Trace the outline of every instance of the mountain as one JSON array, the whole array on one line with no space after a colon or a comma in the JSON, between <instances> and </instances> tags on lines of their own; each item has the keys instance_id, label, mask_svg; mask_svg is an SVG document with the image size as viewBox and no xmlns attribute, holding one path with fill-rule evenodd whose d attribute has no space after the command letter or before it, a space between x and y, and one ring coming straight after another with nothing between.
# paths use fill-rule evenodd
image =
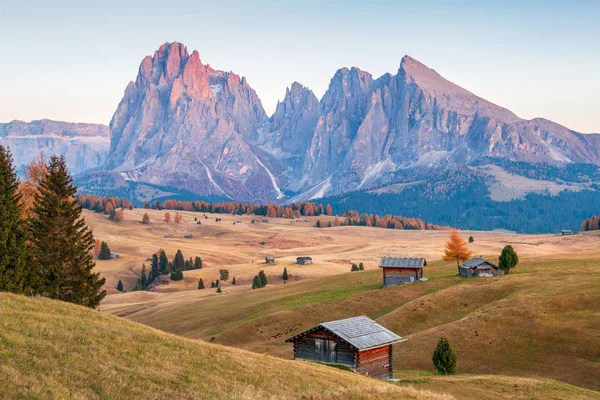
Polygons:
<instances>
[{"instance_id":1,"label":"mountain","mask_svg":"<svg viewBox=\"0 0 600 400\"><path fill-rule=\"evenodd\" d=\"M111 146L105 167L118 172L129 180L173 187L205 195L223 196L243 200L265 200L281 196L275 176L281 173L281 166L273 156L256 146L260 129L268 120L258 96L245 79L233 73L215 70L201 62L197 50L190 55L183 44L175 42L162 45L152 57L148 56L141 63L136 81L130 82L110 124Z\"/></svg>"},{"instance_id":2,"label":"mountain","mask_svg":"<svg viewBox=\"0 0 600 400\"><path fill-rule=\"evenodd\" d=\"M103 165L110 146L110 135L108 126L97 124L71 123L47 120L36 120L28 123L16 120L8 123L0 123L0 145L7 147L11 150L16 168L22 172L28 163L39 156L42 151L47 158L54 155L64 155L72 173L77 174L89 169L96 168Z\"/></svg>"}]
</instances>

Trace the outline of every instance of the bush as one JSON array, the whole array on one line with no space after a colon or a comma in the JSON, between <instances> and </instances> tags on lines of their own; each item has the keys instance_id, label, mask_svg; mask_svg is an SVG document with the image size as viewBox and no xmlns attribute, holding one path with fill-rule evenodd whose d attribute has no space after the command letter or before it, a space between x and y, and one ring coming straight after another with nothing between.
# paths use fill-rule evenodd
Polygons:
<instances>
[{"instance_id":1,"label":"bush","mask_svg":"<svg viewBox=\"0 0 600 400\"><path fill-rule=\"evenodd\" d=\"M499 267L506 273L504 274L509 274L511 269L516 267L519 261L518 256L511 245L506 245L503 249L499 258Z\"/></svg>"},{"instance_id":2,"label":"bush","mask_svg":"<svg viewBox=\"0 0 600 400\"><path fill-rule=\"evenodd\" d=\"M436 372L443 375L451 374L455 373L456 365L456 356L449 340L447 337L442 337L438 342L433 354L432 359L433 363L436 368Z\"/></svg>"},{"instance_id":3,"label":"bush","mask_svg":"<svg viewBox=\"0 0 600 400\"><path fill-rule=\"evenodd\" d=\"M468 243L473 243L474 241L474 240L473 236L470 236L468 240L470 242Z\"/></svg>"}]
</instances>

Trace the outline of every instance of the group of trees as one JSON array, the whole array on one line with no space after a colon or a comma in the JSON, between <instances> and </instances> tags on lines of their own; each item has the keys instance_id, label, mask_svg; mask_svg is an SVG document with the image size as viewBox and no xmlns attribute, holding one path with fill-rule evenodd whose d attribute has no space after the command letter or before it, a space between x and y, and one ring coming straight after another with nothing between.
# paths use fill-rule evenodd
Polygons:
<instances>
[{"instance_id":1,"label":"group of trees","mask_svg":"<svg viewBox=\"0 0 600 400\"><path fill-rule=\"evenodd\" d=\"M174 219L173 220L175 224L180 224L183 220L183 216L179 213L175 213ZM167 224L171 222L171 216L170 212L166 212L164 215L164 222L168 223Z\"/></svg>"},{"instance_id":2,"label":"group of trees","mask_svg":"<svg viewBox=\"0 0 600 400\"><path fill-rule=\"evenodd\" d=\"M47 165L41 158L28 166L24 183L19 181L12 163L12 156L6 148L0 147L0 291L42 296L96 308L107 293L101 289L105 280L92 271L95 265L93 260L94 238L81 215L82 210L76 199L76 190L63 157L51 157Z\"/></svg>"},{"instance_id":3,"label":"group of trees","mask_svg":"<svg viewBox=\"0 0 600 400\"><path fill-rule=\"evenodd\" d=\"M316 222L315 227L319 228L343 226L370 226L391 229L424 230L442 230L451 229L448 227L435 225L424 222L420 219L416 218L408 218L400 216L389 215L381 216L374 214L363 214L359 215L358 211L354 210L344 211L342 216L343 220L336 216L333 220L325 224L318 220Z\"/></svg>"},{"instance_id":4,"label":"group of trees","mask_svg":"<svg viewBox=\"0 0 600 400\"><path fill-rule=\"evenodd\" d=\"M252 283L252 289L256 289L261 288L266 286L268 282L267 279L266 275L263 270L261 270L258 275L254 276Z\"/></svg>"},{"instance_id":5,"label":"group of trees","mask_svg":"<svg viewBox=\"0 0 600 400\"><path fill-rule=\"evenodd\" d=\"M581 225L581 230L582 232L587 231L599 230L600 215L598 216L593 216L584 220Z\"/></svg>"},{"instance_id":6,"label":"group of trees","mask_svg":"<svg viewBox=\"0 0 600 400\"><path fill-rule=\"evenodd\" d=\"M122 221L124 217L124 209L131 210L133 207L131 202L126 199L110 196L101 197L89 194L79 194L76 196L78 204L82 207L99 213L103 213L109 215L109 219L116 222Z\"/></svg>"},{"instance_id":7,"label":"group of trees","mask_svg":"<svg viewBox=\"0 0 600 400\"><path fill-rule=\"evenodd\" d=\"M472 253L468 248L467 242L462 238L457 230L452 230L450 234L449 240L446 244L443 256L443 260L449 262L456 262L458 270L460 268L460 264L466 262L472 257ZM506 245L500 253L498 267L503 270L505 274L509 274L511 269L515 268L519 261L518 255L517 254L511 245ZM472 243L474 241L468 240Z\"/></svg>"},{"instance_id":8,"label":"group of trees","mask_svg":"<svg viewBox=\"0 0 600 400\"><path fill-rule=\"evenodd\" d=\"M176 254L170 262L164 250L160 249L158 252L153 254L150 269L147 274L145 262L142 266L141 276L138 278L132 291L145 290L153 283L155 279L162 275L169 275L170 279L175 281L183 279L183 271L202 269L202 259L197 256L194 258L185 259L181 250L177 250Z\"/></svg>"},{"instance_id":9,"label":"group of trees","mask_svg":"<svg viewBox=\"0 0 600 400\"><path fill-rule=\"evenodd\" d=\"M363 271L364 270L364 266L362 262L358 264L352 263L351 270L351 272L359 271Z\"/></svg>"}]
</instances>

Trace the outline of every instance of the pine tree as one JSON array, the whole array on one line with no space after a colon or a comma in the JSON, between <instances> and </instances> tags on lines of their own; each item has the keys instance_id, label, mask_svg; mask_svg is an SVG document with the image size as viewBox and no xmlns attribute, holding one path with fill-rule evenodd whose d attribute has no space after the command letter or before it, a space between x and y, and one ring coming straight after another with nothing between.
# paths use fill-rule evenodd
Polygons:
<instances>
[{"instance_id":1,"label":"pine tree","mask_svg":"<svg viewBox=\"0 0 600 400\"><path fill-rule=\"evenodd\" d=\"M19 182L13 167L11 153L0 145L0 291L5 291L17 293L27 293L33 277L28 260L28 251L26 247L26 228L21 217L23 210L23 198L19 191Z\"/></svg>"},{"instance_id":2,"label":"pine tree","mask_svg":"<svg viewBox=\"0 0 600 400\"><path fill-rule=\"evenodd\" d=\"M194 260L194 269L202 269L202 262L201 258L197 256Z\"/></svg>"},{"instance_id":3,"label":"pine tree","mask_svg":"<svg viewBox=\"0 0 600 400\"><path fill-rule=\"evenodd\" d=\"M183 278L183 272L180 270L176 271L171 272L170 277L170 279L175 281L182 280Z\"/></svg>"},{"instance_id":4,"label":"pine tree","mask_svg":"<svg viewBox=\"0 0 600 400\"><path fill-rule=\"evenodd\" d=\"M214 281L211 281L211 283L210 287L213 288L215 287L215 285Z\"/></svg>"},{"instance_id":5,"label":"pine tree","mask_svg":"<svg viewBox=\"0 0 600 400\"><path fill-rule=\"evenodd\" d=\"M453 350L451 343L447 337L442 337L438 342L435 350L432 356L432 360L437 372L443 375L451 374L455 373L456 365L456 356Z\"/></svg>"},{"instance_id":6,"label":"pine tree","mask_svg":"<svg viewBox=\"0 0 600 400\"><path fill-rule=\"evenodd\" d=\"M468 240L470 242L468 243L473 243L474 241L474 240L473 236L470 236Z\"/></svg>"},{"instance_id":7,"label":"pine tree","mask_svg":"<svg viewBox=\"0 0 600 400\"><path fill-rule=\"evenodd\" d=\"M153 254L152 259L151 269L150 276L150 280L152 281L158 277L161 273L160 272L159 260L157 254Z\"/></svg>"},{"instance_id":8,"label":"pine tree","mask_svg":"<svg viewBox=\"0 0 600 400\"><path fill-rule=\"evenodd\" d=\"M252 284L252 289L262 288L260 287L262 287L260 278L258 277L260 276L254 276Z\"/></svg>"},{"instance_id":9,"label":"pine tree","mask_svg":"<svg viewBox=\"0 0 600 400\"><path fill-rule=\"evenodd\" d=\"M144 263L142 267L141 278L141 284L142 290L145 290L148 284L148 279L146 273L146 268Z\"/></svg>"},{"instance_id":10,"label":"pine tree","mask_svg":"<svg viewBox=\"0 0 600 400\"><path fill-rule=\"evenodd\" d=\"M202 277L201 279L200 277L198 284L198 289L204 289L205 287L203 281Z\"/></svg>"},{"instance_id":11,"label":"pine tree","mask_svg":"<svg viewBox=\"0 0 600 400\"><path fill-rule=\"evenodd\" d=\"M159 255L159 265L160 273L163 274L167 274L168 272L168 258L164 250L160 250Z\"/></svg>"},{"instance_id":12,"label":"pine tree","mask_svg":"<svg viewBox=\"0 0 600 400\"><path fill-rule=\"evenodd\" d=\"M282 275L282 279L285 281L287 281L289 278L287 270L288 269L284 267L284 270Z\"/></svg>"},{"instance_id":13,"label":"pine tree","mask_svg":"<svg viewBox=\"0 0 600 400\"><path fill-rule=\"evenodd\" d=\"M53 156L50 160L47 173L42 180L38 193L35 198L29 224L30 239L34 266L40 279L38 292L45 296L94 308L97 307L107 293L101 289L105 279L92 272L95 265L93 261L92 250L94 246L94 239L81 214L83 209L77 204L75 187L67 168L64 157Z\"/></svg>"},{"instance_id":14,"label":"pine tree","mask_svg":"<svg viewBox=\"0 0 600 400\"><path fill-rule=\"evenodd\" d=\"M359 270L362 271L364 270L364 266L362 262L360 263L359 264Z\"/></svg>"},{"instance_id":15,"label":"pine tree","mask_svg":"<svg viewBox=\"0 0 600 400\"><path fill-rule=\"evenodd\" d=\"M222 291L221 287L218 287L216 293L222 293Z\"/></svg>"},{"instance_id":16,"label":"pine tree","mask_svg":"<svg viewBox=\"0 0 600 400\"><path fill-rule=\"evenodd\" d=\"M182 250L178 250L173 260L173 264L172 269L174 271L183 271L185 266L184 256L183 255L181 251Z\"/></svg>"},{"instance_id":17,"label":"pine tree","mask_svg":"<svg viewBox=\"0 0 600 400\"><path fill-rule=\"evenodd\" d=\"M99 260L109 260L111 257L111 251L109 248L107 243L103 241L102 240L101 247L98 257Z\"/></svg>"},{"instance_id":18,"label":"pine tree","mask_svg":"<svg viewBox=\"0 0 600 400\"><path fill-rule=\"evenodd\" d=\"M123 284L121 280L119 280L117 284L116 289L121 292L123 292L124 289Z\"/></svg>"},{"instance_id":19,"label":"pine tree","mask_svg":"<svg viewBox=\"0 0 600 400\"><path fill-rule=\"evenodd\" d=\"M267 279L266 275L263 270L261 270L258 275L259 278L261 283L261 287L262 287L266 286L268 282Z\"/></svg>"},{"instance_id":20,"label":"pine tree","mask_svg":"<svg viewBox=\"0 0 600 400\"><path fill-rule=\"evenodd\" d=\"M185 261L184 266L184 270L192 270L194 265L193 262L192 258L190 257L189 259Z\"/></svg>"},{"instance_id":21,"label":"pine tree","mask_svg":"<svg viewBox=\"0 0 600 400\"><path fill-rule=\"evenodd\" d=\"M220 285L220 281L217 279L215 282L215 287L219 287Z\"/></svg>"},{"instance_id":22,"label":"pine tree","mask_svg":"<svg viewBox=\"0 0 600 400\"><path fill-rule=\"evenodd\" d=\"M499 258L499 267L506 273L504 274L509 274L511 269L516 267L519 261L518 256L511 245L506 245L503 249Z\"/></svg>"},{"instance_id":23,"label":"pine tree","mask_svg":"<svg viewBox=\"0 0 600 400\"><path fill-rule=\"evenodd\" d=\"M232 285L236 285L237 284L235 276L234 278L233 276Z\"/></svg>"},{"instance_id":24,"label":"pine tree","mask_svg":"<svg viewBox=\"0 0 600 400\"><path fill-rule=\"evenodd\" d=\"M316 228L321 228L321 225L320 220L317 220L316 224Z\"/></svg>"}]
</instances>

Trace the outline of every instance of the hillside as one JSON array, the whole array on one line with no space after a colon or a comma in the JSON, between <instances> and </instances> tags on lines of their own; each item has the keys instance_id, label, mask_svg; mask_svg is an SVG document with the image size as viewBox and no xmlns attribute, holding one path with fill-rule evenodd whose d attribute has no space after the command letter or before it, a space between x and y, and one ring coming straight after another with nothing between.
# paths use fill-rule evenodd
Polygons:
<instances>
[{"instance_id":1,"label":"hillside","mask_svg":"<svg viewBox=\"0 0 600 400\"><path fill-rule=\"evenodd\" d=\"M0 388L0 398L62 398L77 399L104 398L116 399L145 398L211 399L218 398L243 399L278 399L295 398L318 399L358 399L377 398L439 400L452 398L425 391L405 388L320 365L288 361L235 349L177 337L137 324L84 308L45 299L34 299L0 293L0 373L5 378Z\"/></svg>"},{"instance_id":2,"label":"hillside","mask_svg":"<svg viewBox=\"0 0 600 400\"><path fill-rule=\"evenodd\" d=\"M600 333L597 328L600 321L600 273L598 235L592 234L564 237L549 235L515 235L472 231L477 241L471 245L474 252L494 258L503 244L512 244L522 257L519 267L508 276L491 279L464 279L456 276L456 266L437 261L447 232L406 232L350 227L308 231L304 228L272 223L255 228L256 234L277 231L293 241L295 230L309 241L304 247L297 244L292 254L329 254L329 258L317 257L315 265L298 268L284 258L273 267L280 270L285 266L305 278L285 285L275 276L269 273L271 285L263 289L250 291L246 277L239 286L224 285L225 295L216 295L210 290L193 290L199 273L210 280L232 254L199 272L190 271L183 282L160 292L144 292L110 295L102 307L105 311L173 333L287 358L291 358L291 349L282 340L319 322L365 314L409 340L395 349L395 368L399 370L431 370L431 353L439 336L448 335L456 345L459 361L459 373L500 374L551 378L596 390L600 389L597 378L600 373ZM430 281L381 290L381 275L374 261L380 254L426 254L430 262L424 274ZM265 265L241 264L250 244L243 242L231 267L250 276ZM340 270L332 260L365 261L367 271L348 274L345 264ZM215 256L214 240L208 236L188 245L203 249L210 245ZM311 241L324 231L330 239L318 246ZM354 246L342 246L344 234L352 235L357 241ZM385 241L376 234L385 231Z\"/></svg>"}]
</instances>

